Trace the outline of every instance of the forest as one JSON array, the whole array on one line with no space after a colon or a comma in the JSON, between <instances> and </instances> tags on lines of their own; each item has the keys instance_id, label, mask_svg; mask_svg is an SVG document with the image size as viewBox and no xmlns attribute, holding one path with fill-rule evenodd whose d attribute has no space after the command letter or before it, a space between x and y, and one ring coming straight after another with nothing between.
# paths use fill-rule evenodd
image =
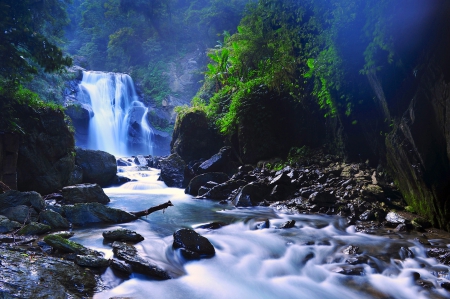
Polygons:
<instances>
[{"instance_id":1,"label":"forest","mask_svg":"<svg viewBox=\"0 0 450 299\"><path fill-rule=\"evenodd\" d=\"M22 259L6 250L7 236L21 240L12 242L32 260L28 246L47 255L40 260L43 265L52 264L44 258L57 257L76 265L96 268L84 282L77 267L70 271L79 283L90 285L85 291L74 290L68 277L51 287L76 298L107 298L129 294L142 299L147 287L155 287L155 298L167 290L176 297L186 288L189 299L220 295L208 285L206 277L192 270L210 271L214 280L258 274L255 280L242 279L241 291L255 299L266 293L268 298L290 298L296 292L318 292L314 298L408 298L419 295L425 298L448 298L450 287L449 241L450 161L449 107L450 99L449 19L450 5L446 0L27 0L0 0L0 253L12 261ZM101 226L130 235L145 230L140 245L122 236L113 241ZM48 233L68 228L76 234L56 241ZM0 292L31 299L31 293L22 293L12 287L0 287ZM383 287L388 278L399 285L391 290ZM230 264L230 272L222 275L216 267ZM106 280L103 291L95 290L96 280ZM231 298L234 285L229 288L220 298ZM258 293L248 285L262 287L266 281L268 286ZM288 275L302 280L296 284L284 278ZM276 285L272 278L283 279L282 288ZM101 245L87 235L105 239ZM302 230L290 236L284 229ZM408 283L398 283L403 277L412 277ZM176 279L173 285L156 281ZM200 286L189 280L206 280ZM52 224L56 217L66 224ZM363 287L356 287L360 275ZM133 280L140 285L133 292ZM324 254L323 245L332 247ZM169 219L172 212L179 220ZM386 236L386 248L380 245Z\"/></svg>"}]
</instances>

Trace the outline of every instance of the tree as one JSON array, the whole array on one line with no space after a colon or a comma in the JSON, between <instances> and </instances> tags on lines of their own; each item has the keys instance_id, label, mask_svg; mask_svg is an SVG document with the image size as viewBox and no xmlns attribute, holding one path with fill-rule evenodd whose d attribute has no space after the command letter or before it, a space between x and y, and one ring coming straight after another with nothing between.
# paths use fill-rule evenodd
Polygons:
<instances>
[{"instance_id":1,"label":"tree","mask_svg":"<svg viewBox=\"0 0 450 299\"><path fill-rule=\"evenodd\" d=\"M63 35L63 25L67 23L66 10L65 12L66 5L69 0L48 0L44 1L28 0L0 0L0 75L8 81L19 81L36 72L38 66L42 67L45 71L50 72L61 70L65 66L71 65L71 59L63 54L62 50L56 45Z\"/></svg>"}]
</instances>

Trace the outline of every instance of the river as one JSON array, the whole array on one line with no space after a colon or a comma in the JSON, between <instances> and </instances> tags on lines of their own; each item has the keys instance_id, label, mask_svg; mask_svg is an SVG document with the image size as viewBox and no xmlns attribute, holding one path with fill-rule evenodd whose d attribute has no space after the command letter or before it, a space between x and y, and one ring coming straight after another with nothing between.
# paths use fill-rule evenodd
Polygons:
<instances>
[{"instance_id":1,"label":"river","mask_svg":"<svg viewBox=\"0 0 450 299\"><path fill-rule=\"evenodd\" d=\"M93 249L104 252L109 259L113 256L111 245L103 242L102 232L120 227L135 231L144 236L145 240L135 245L141 255L169 272L175 279L160 281L138 274L125 278L115 275L109 267L102 275L103 289L93 297L99 299L115 297L146 298L212 298L216 299L229 298L346 298L450 298L450 293L441 287L441 283L450 281L449 267L438 263L435 259L427 257L425 248L415 239L418 233L404 234L388 232L381 236L355 232L355 227L346 225L345 219L335 216L328 216L284 213L269 207L236 208L213 201L196 199L177 188L169 188L162 182L157 181L159 170L155 169L144 171L132 166L119 167L119 174L134 179L120 187L103 189L111 199L109 206L130 211L139 211L171 200L174 206L127 224L89 227L75 230L75 236L71 239ZM179 228L194 228L199 233L209 239L216 249L216 255L212 258L195 261L186 261L177 250L172 250L173 234ZM221 222L229 224L214 231L197 227L212 222ZM295 227L290 229L278 229L287 220L296 220ZM445 247L450 246L450 239L434 239L430 241ZM352 255L343 253L350 245L359 247L358 254ZM271 222L268 228L262 228L266 218Z\"/></svg>"}]
</instances>

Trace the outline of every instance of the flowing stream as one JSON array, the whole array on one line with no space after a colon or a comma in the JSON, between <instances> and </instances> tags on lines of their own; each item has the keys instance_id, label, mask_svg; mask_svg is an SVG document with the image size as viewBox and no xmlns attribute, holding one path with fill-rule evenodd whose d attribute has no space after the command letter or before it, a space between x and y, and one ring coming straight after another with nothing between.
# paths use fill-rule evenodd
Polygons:
<instances>
[{"instance_id":1,"label":"flowing stream","mask_svg":"<svg viewBox=\"0 0 450 299\"><path fill-rule=\"evenodd\" d=\"M78 97L79 101L91 105L93 114L89 124L87 148L101 150L117 155L131 155L139 153L152 154L152 138L153 134L152 130L148 124L146 118L148 110L138 98L131 77L127 74L84 71L82 80L79 86L80 90Z\"/></svg>"},{"instance_id":2,"label":"flowing stream","mask_svg":"<svg viewBox=\"0 0 450 299\"><path fill-rule=\"evenodd\" d=\"M308 215L283 213L267 207L249 208L236 208L208 200L200 200L184 194L184 190L166 187L164 183L157 180L160 171L153 169L143 171L133 166L119 167L120 174L135 180L117 188L106 188L105 192L111 199L110 206L130 211L139 211L171 200L174 205L163 212L159 211L136 221L124 224L78 229L72 240L104 253L110 259L113 255L110 244L104 243L101 232L121 227L133 230L144 236L145 240L135 245L141 255L166 270L175 278L167 281L160 281L134 273L128 280L117 276L109 268L103 273L104 289L93 298L129 297L134 298L213 298L217 299L234 298L358 298L449 298L450 293L441 287L441 283L450 280L449 267L439 264L434 258L427 258L425 248L414 239L417 235L387 233L383 237L355 232L354 226L347 227L343 218L332 216ZM172 250L173 234L176 230L185 227L194 228L199 233L209 239L216 249L216 254L213 258L186 262L177 250ZM218 221L229 224L217 230L199 229L199 225ZM278 230L279 225L289 220L296 220L295 228ZM351 255L342 253L350 245L359 246L359 254ZM436 238L433 243L447 247L450 241ZM270 228L260 228L266 219L270 220ZM418 275L423 286L417 284Z\"/></svg>"}]
</instances>

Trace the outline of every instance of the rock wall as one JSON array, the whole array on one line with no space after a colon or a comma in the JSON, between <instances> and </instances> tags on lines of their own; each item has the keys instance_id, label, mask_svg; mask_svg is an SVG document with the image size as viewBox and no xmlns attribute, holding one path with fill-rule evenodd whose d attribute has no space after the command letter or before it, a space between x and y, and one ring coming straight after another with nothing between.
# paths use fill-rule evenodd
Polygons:
<instances>
[{"instance_id":1,"label":"rock wall","mask_svg":"<svg viewBox=\"0 0 450 299\"><path fill-rule=\"evenodd\" d=\"M17 164L19 144L19 135L11 133L5 133L1 132L0 135L0 180L10 188L13 189L17 189Z\"/></svg>"},{"instance_id":2,"label":"rock wall","mask_svg":"<svg viewBox=\"0 0 450 299\"><path fill-rule=\"evenodd\" d=\"M393 100L398 104L407 103L403 115L396 120L393 131L386 137L387 160L389 168L396 183L408 204L418 213L428 218L434 226L450 231L450 179L450 59L448 52L450 45L450 33L442 28L448 28L449 22L450 4L442 1L439 14L435 18L436 22L426 49L417 64L416 68L404 82L400 91Z\"/></svg>"},{"instance_id":3,"label":"rock wall","mask_svg":"<svg viewBox=\"0 0 450 299\"><path fill-rule=\"evenodd\" d=\"M65 121L65 116L63 112L49 109L42 109L36 110L29 107L22 107L21 112L21 126L25 134L21 134L18 153L17 168L17 184L18 190L25 191L36 191L42 194L46 194L58 191L67 184L75 167L74 156L75 154L73 133L69 129Z\"/></svg>"}]
</instances>

